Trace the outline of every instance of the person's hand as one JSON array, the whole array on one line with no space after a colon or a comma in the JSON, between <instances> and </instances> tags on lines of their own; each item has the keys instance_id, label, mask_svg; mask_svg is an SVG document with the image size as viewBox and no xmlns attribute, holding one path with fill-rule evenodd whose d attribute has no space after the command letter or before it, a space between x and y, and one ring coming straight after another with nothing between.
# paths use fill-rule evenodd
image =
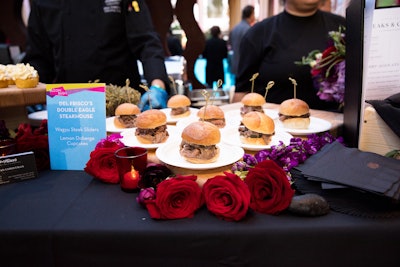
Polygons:
<instances>
[{"instance_id":1,"label":"person's hand","mask_svg":"<svg viewBox=\"0 0 400 267\"><path fill-rule=\"evenodd\" d=\"M167 106L168 93L163 89L160 87L152 85L148 91L144 93L141 97L141 101L139 105L139 108L143 111L150 109L150 106L155 109L159 109L166 108Z\"/></svg>"}]
</instances>

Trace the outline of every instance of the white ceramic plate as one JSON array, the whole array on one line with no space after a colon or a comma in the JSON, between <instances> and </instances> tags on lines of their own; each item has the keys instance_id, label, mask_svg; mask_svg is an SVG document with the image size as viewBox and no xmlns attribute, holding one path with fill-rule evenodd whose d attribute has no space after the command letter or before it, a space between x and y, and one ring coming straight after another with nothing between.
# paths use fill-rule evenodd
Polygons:
<instances>
[{"instance_id":1,"label":"white ceramic plate","mask_svg":"<svg viewBox=\"0 0 400 267\"><path fill-rule=\"evenodd\" d=\"M180 141L173 142L167 143L157 148L156 153L157 158L163 162L170 165L187 169L199 170L212 169L221 167L229 165L241 159L244 155L244 151L241 147L237 146L232 146L222 143L216 144L220 149L220 154L218 159L216 162L204 164L197 164L191 163L187 161L181 156L179 152L180 146Z\"/></svg>"},{"instance_id":2,"label":"white ceramic plate","mask_svg":"<svg viewBox=\"0 0 400 267\"><path fill-rule=\"evenodd\" d=\"M290 144L290 140L293 136L287 132L284 131L280 129L275 129L275 134L272 138L270 144L266 145L259 145L245 144L241 142L239 133L238 128L230 128L223 132L222 133L222 138L221 138L223 142L228 144L237 146L238 145L247 150L252 151L257 151L270 148L271 146L275 145L279 145L280 141L282 141L285 145L289 145Z\"/></svg>"},{"instance_id":3,"label":"white ceramic plate","mask_svg":"<svg viewBox=\"0 0 400 267\"><path fill-rule=\"evenodd\" d=\"M106 130L107 132L116 133L120 133L127 130L131 129L135 129L133 128L119 128L115 126L114 121L115 116L110 117L106 118Z\"/></svg>"},{"instance_id":4,"label":"white ceramic plate","mask_svg":"<svg viewBox=\"0 0 400 267\"><path fill-rule=\"evenodd\" d=\"M39 111L28 114L28 118L32 120L38 120L40 121L44 119L48 119L48 111L46 110L41 110L43 111Z\"/></svg>"},{"instance_id":5,"label":"white ceramic plate","mask_svg":"<svg viewBox=\"0 0 400 267\"><path fill-rule=\"evenodd\" d=\"M166 114L167 118L167 123L176 123L180 120L186 118L194 116L196 117L197 115L198 109L196 108L191 108L190 106L190 115L186 117L173 117L170 115L171 109L171 108L160 109L160 111L164 112Z\"/></svg>"},{"instance_id":6,"label":"white ceramic plate","mask_svg":"<svg viewBox=\"0 0 400 267\"><path fill-rule=\"evenodd\" d=\"M310 119L310 124L308 128L306 129L293 129L284 127L281 121L278 119L275 120L275 124L276 126L293 135L305 135L309 134L318 133L330 130L332 126L330 122L323 119L318 118L311 116Z\"/></svg>"},{"instance_id":7,"label":"white ceramic plate","mask_svg":"<svg viewBox=\"0 0 400 267\"><path fill-rule=\"evenodd\" d=\"M172 142L177 138L179 137L180 139L180 131L175 127L177 126L171 126L167 125L167 130L169 134L169 136L167 140L163 143L151 144L144 144L139 141L138 140L135 135L136 128L132 128L121 132L122 137L121 141L126 146L138 146L143 147L149 149L154 149L159 147L164 144Z\"/></svg>"}]
</instances>

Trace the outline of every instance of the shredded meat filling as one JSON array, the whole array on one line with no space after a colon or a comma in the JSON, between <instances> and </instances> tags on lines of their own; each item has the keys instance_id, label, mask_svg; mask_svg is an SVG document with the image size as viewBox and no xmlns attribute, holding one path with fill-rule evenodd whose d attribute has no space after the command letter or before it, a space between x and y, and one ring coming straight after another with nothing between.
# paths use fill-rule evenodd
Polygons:
<instances>
[{"instance_id":1,"label":"shredded meat filling","mask_svg":"<svg viewBox=\"0 0 400 267\"><path fill-rule=\"evenodd\" d=\"M264 134L257 132L253 131L249 129L243 125L240 125L238 129L240 136L242 136L246 138L261 138L266 142L264 143L269 143L270 139L271 141L271 136L272 136L276 133L268 134Z\"/></svg>"},{"instance_id":2,"label":"shredded meat filling","mask_svg":"<svg viewBox=\"0 0 400 267\"><path fill-rule=\"evenodd\" d=\"M302 115L296 116L292 116L284 115L280 113L279 114L279 120L282 121L287 120L285 119L298 118L306 118L310 117L310 113L307 113Z\"/></svg>"},{"instance_id":3,"label":"shredded meat filling","mask_svg":"<svg viewBox=\"0 0 400 267\"><path fill-rule=\"evenodd\" d=\"M175 115L174 116L182 114L188 111L189 109L189 107L180 107L176 108L172 108L171 111L171 115Z\"/></svg>"},{"instance_id":4,"label":"shredded meat filling","mask_svg":"<svg viewBox=\"0 0 400 267\"><path fill-rule=\"evenodd\" d=\"M219 128L221 128L225 127L226 124L225 119L205 119L205 121L209 122L215 125Z\"/></svg>"},{"instance_id":5,"label":"shredded meat filling","mask_svg":"<svg viewBox=\"0 0 400 267\"><path fill-rule=\"evenodd\" d=\"M249 106L245 105L240 108L241 115L247 114L248 113L252 111L255 111L264 113L264 111L262 107L260 106Z\"/></svg>"},{"instance_id":6,"label":"shredded meat filling","mask_svg":"<svg viewBox=\"0 0 400 267\"><path fill-rule=\"evenodd\" d=\"M119 115L117 118L118 121L126 127L128 128L132 128L136 126L136 115Z\"/></svg>"},{"instance_id":7,"label":"shredded meat filling","mask_svg":"<svg viewBox=\"0 0 400 267\"><path fill-rule=\"evenodd\" d=\"M163 142L169 135L167 130L167 126L166 125L162 125L153 129L136 128L135 134L136 136L140 136L148 140L152 143L154 143L154 144Z\"/></svg>"},{"instance_id":8,"label":"shredded meat filling","mask_svg":"<svg viewBox=\"0 0 400 267\"><path fill-rule=\"evenodd\" d=\"M217 151L217 147L214 145L207 146L201 145L191 144L183 140L182 141L180 145L180 151L181 155L186 157L189 158L208 159L212 158L216 155Z\"/></svg>"}]
</instances>

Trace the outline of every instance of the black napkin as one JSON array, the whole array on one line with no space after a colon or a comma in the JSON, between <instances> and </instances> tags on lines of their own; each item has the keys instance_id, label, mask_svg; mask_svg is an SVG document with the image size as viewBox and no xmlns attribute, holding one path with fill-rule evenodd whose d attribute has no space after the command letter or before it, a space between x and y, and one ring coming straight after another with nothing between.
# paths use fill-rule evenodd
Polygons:
<instances>
[{"instance_id":1,"label":"black napkin","mask_svg":"<svg viewBox=\"0 0 400 267\"><path fill-rule=\"evenodd\" d=\"M391 96L383 100L367 100L366 102L372 105L375 109L379 115L385 122L393 131L396 135L400 137L400 93Z\"/></svg>"},{"instance_id":2,"label":"black napkin","mask_svg":"<svg viewBox=\"0 0 400 267\"><path fill-rule=\"evenodd\" d=\"M371 152L363 152L355 148L349 148L336 141L331 144L325 145L319 152L307 159L305 163L295 168L305 177L312 180L317 181L348 186L357 189L388 197L396 200L400 200L400 161L392 158L388 158Z\"/></svg>"}]
</instances>

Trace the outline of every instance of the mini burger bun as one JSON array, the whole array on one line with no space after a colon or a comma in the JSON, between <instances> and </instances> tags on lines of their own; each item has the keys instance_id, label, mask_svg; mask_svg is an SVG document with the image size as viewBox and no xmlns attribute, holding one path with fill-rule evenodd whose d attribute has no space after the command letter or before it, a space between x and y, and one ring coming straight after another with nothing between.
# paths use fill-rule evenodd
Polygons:
<instances>
[{"instance_id":1,"label":"mini burger bun","mask_svg":"<svg viewBox=\"0 0 400 267\"><path fill-rule=\"evenodd\" d=\"M207 120L210 119L224 119L225 117L224 111L219 107L214 105L209 105L201 107L197 114L197 116L201 119Z\"/></svg>"},{"instance_id":2,"label":"mini burger bun","mask_svg":"<svg viewBox=\"0 0 400 267\"><path fill-rule=\"evenodd\" d=\"M191 103L191 101L187 96L178 94L179 95L175 95L170 98L167 103L167 107L173 109L173 108L190 107ZM189 108L186 112L179 114L175 114L173 116L171 111L171 117L176 118L186 117L190 115L191 112Z\"/></svg>"},{"instance_id":3,"label":"mini burger bun","mask_svg":"<svg viewBox=\"0 0 400 267\"><path fill-rule=\"evenodd\" d=\"M287 116L300 116L309 113L309 108L308 104L304 101L300 99L294 98L290 99L288 99L282 102L279 107L279 113L280 113Z\"/></svg>"},{"instance_id":4,"label":"mini burger bun","mask_svg":"<svg viewBox=\"0 0 400 267\"><path fill-rule=\"evenodd\" d=\"M191 123L184 128L181 134L182 139L187 142L192 144L208 146L215 145L220 142L221 134L219 128L213 124L208 122L202 121L197 121Z\"/></svg>"},{"instance_id":5,"label":"mini burger bun","mask_svg":"<svg viewBox=\"0 0 400 267\"><path fill-rule=\"evenodd\" d=\"M265 104L266 104L266 102L265 98L261 94L255 93L248 93L242 98L241 102L243 105L250 106L261 106Z\"/></svg>"},{"instance_id":6,"label":"mini burger bun","mask_svg":"<svg viewBox=\"0 0 400 267\"><path fill-rule=\"evenodd\" d=\"M163 112L159 110L155 109L152 109L144 111L137 116L136 121L136 126L137 128L148 129L154 129L158 127L166 124L167 120L166 114Z\"/></svg>"},{"instance_id":7,"label":"mini burger bun","mask_svg":"<svg viewBox=\"0 0 400 267\"><path fill-rule=\"evenodd\" d=\"M281 121L284 127L290 129L308 129L308 128L310 124L310 118L289 118L291 119L286 119L283 121Z\"/></svg>"},{"instance_id":8,"label":"mini burger bun","mask_svg":"<svg viewBox=\"0 0 400 267\"><path fill-rule=\"evenodd\" d=\"M140 113L140 110L137 105L130 103L121 103L115 110L115 116L126 115L136 115Z\"/></svg>"},{"instance_id":9,"label":"mini burger bun","mask_svg":"<svg viewBox=\"0 0 400 267\"><path fill-rule=\"evenodd\" d=\"M168 100L167 105L167 107L172 108L187 107L191 105L191 101L187 96L178 94L173 96Z\"/></svg>"},{"instance_id":10,"label":"mini burger bun","mask_svg":"<svg viewBox=\"0 0 400 267\"><path fill-rule=\"evenodd\" d=\"M243 125L247 127L249 130L260 133L272 135L275 131L275 124L272 118L265 114L260 112L253 111L248 113L243 116L242 121Z\"/></svg>"},{"instance_id":11,"label":"mini burger bun","mask_svg":"<svg viewBox=\"0 0 400 267\"><path fill-rule=\"evenodd\" d=\"M285 116L301 116L307 114L309 114L309 107L307 103L302 100L295 98L291 99L289 99L282 102L279 107L279 113ZM297 117L299 118L293 117L295 118L289 118L282 120L281 121L283 125L285 128L296 129L306 129L309 127L310 123L310 118L308 117L302 118L304 117Z\"/></svg>"},{"instance_id":12,"label":"mini burger bun","mask_svg":"<svg viewBox=\"0 0 400 267\"><path fill-rule=\"evenodd\" d=\"M262 138L252 138L248 137L240 136L240 141L245 144L247 144L259 146L264 146L269 144L272 138L271 136L268 142L267 142Z\"/></svg>"}]
</instances>

